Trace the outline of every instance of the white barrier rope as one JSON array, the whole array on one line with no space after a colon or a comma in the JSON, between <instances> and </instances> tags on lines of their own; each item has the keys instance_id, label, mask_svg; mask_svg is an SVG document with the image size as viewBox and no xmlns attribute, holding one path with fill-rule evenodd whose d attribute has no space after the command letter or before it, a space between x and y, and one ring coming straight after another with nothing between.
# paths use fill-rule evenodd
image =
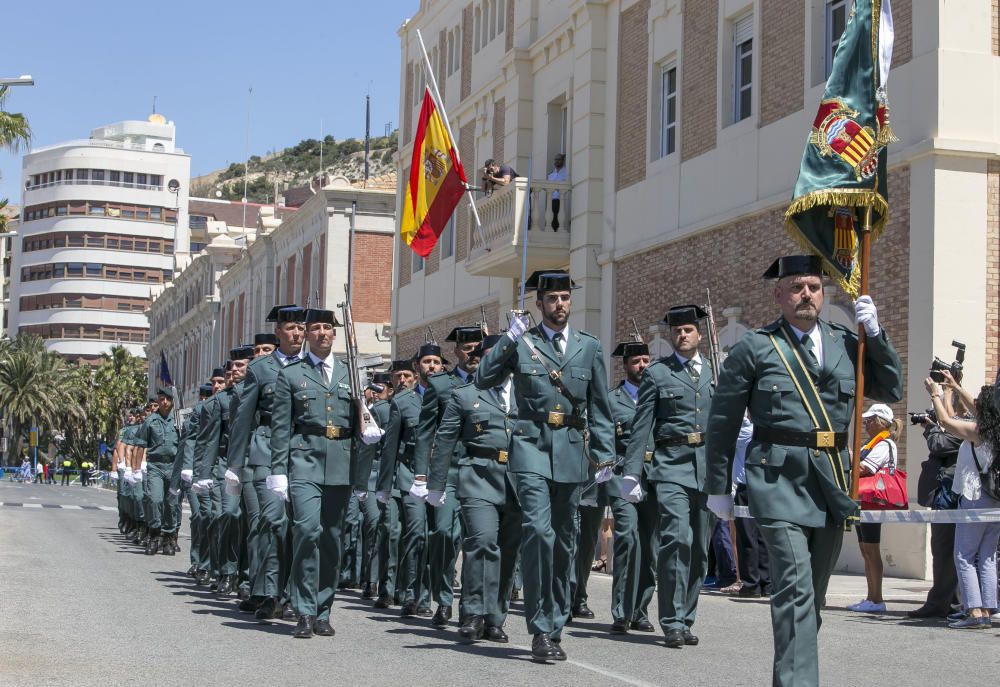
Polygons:
<instances>
[{"instance_id":1,"label":"white barrier rope","mask_svg":"<svg viewBox=\"0 0 1000 687\"><path fill-rule=\"evenodd\" d=\"M860 521L864 523L909 523L913 524L934 523L980 523L1000 522L1000 509L965 509L963 510L913 510L861 511ZM736 506L734 510L735 518L752 518L748 506Z\"/></svg>"}]
</instances>

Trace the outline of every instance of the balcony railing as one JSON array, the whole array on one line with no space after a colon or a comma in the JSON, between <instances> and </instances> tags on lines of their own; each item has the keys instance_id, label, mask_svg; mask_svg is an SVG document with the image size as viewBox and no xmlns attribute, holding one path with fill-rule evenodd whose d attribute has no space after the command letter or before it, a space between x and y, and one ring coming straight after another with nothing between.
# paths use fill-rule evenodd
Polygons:
<instances>
[{"instance_id":1,"label":"balcony railing","mask_svg":"<svg viewBox=\"0 0 1000 687\"><path fill-rule=\"evenodd\" d=\"M477 203L483 230L482 235L473 227L470 254L466 269L469 273L481 276L520 277L523 248L527 239L527 268L529 273L535 269L556 268L563 266L569 262L571 205L572 193L571 184L538 180L532 182L529 196L527 178L515 178L510 184ZM528 209L527 226L525 226L525 204Z\"/></svg>"},{"instance_id":2,"label":"balcony railing","mask_svg":"<svg viewBox=\"0 0 1000 687\"><path fill-rule=\"evenodd\" d=\"M105 186L127 188L142 190L163 191L163 185L142 184L131 182L104 180L84 179L64 179L53 181L26 185L25 190L30 191L59 186L86 185L91 186Z\"/></svg>"}]
</instances>

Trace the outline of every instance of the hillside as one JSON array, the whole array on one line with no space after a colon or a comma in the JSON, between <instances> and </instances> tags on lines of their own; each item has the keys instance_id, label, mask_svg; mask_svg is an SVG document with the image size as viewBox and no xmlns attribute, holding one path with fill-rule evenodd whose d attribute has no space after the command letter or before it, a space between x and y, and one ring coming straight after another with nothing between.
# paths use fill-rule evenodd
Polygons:
<instances>
[{"instance_id":1,"label":"hillside","mask_svg":"<svg viewBox=\"0 0 1000 687\"><path fill-rule=\"evenodd\" d=\"M291 147L265 156L253 155L249 158L249 180L247 193L249 202L273 202L275 185L280 193L284 189L305 185L320 172L320 140L306 139ZM322 164L325 172L331 176L341 175L352 181L363 179L364 141L351 138L340 141L329 135L322 140ZM191 195L197 197L217 197L217 191L222 193L221 198L229 200L241 200L243 195L244 164L240 162L191 180ZM369 156L369 176L376 177L395 170L394 157L397 151L397 132L394 131L389 137L372 137Z\"/></svg>"}]
</instances>

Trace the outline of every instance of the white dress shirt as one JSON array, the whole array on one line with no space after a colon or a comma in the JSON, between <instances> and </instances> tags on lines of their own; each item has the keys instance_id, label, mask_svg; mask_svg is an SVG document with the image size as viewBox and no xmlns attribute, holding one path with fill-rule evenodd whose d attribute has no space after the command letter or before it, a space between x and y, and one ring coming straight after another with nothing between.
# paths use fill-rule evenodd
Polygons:
<instances>
[{"instance_id":1,"label":"white dress shirt","mask_svg":"<svg viewBox=\"0 0 1000 687\"><path fill-rule=\"evenodd\" d=\"M813 343L813 352L818 362L819 368L823 368L824 357L823 356L823 346L822 331L818 324L813 326L807 333L798 329L789 323L789 326L800 342L803 336L808 335Z\"/></svg>"},{"instance_id":2,"label":"white dress shirt","mask_svg":"<svg viewBox=\"0 0 1000 687\"><path fill-rule=\"evenodd\" d=\"M319 368L327 384L329 385L331 378L335 359L332 352L325 358L321 359L311 352L309 354L310 359L314 367L323 366Z\"/></svg>"},{"instance_id":3,"label":"white dress shirt","mask_svg":"<svg viewBox=\"0 0 1000 687\"><path fill-rule=\"evenodd\" d=\"M562 182L568 182L568 172L565 163L562 167L553 169L547 176L547 181ZM559 199L559 190L553 190L551 197L553 199Z\"/></svg>"},{"instance_id":4,"label":"white dress shirt","mask_svg":"<svg viewBox=\"0 0 1000 687\"><path fill-rule=\"evenodd\" d=\"M560 353L565 354L567 340L569 335L570 329L568 325L560 331L554 330L543 323L540 326L548 339L554 346L558 346ZM562 333L562 340L558 343L552 340L556 333Z\"/></svg>"},{"instance_id":5,"label":"white dress shirt","mask_svg":"<svg viewBox=\"0 0 1000 687\"><path fill-rule=\"evenodd\" d=\"M681 355L675 351L674 355L681 364L681 365L686 367L689 360L693 362L694 371L699 375L701 374L703 363L700 353L696 351L694 356L689 359Z\"/></svg>"}]
</instances>

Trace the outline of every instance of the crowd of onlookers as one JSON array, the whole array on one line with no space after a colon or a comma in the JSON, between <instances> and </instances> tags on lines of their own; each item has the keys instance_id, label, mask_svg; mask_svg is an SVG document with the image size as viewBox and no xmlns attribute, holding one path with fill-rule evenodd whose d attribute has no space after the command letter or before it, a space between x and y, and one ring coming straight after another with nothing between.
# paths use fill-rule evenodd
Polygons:
<instances>
[{"instance_id":1,"label":"crowd of onlookers","mask_svg":"<svg viewBox=\"0 0 1000 687\"><path fill-rule=\"evenodd\" d=\"M69 485L73 480L74 476L79 475L80 486L91 486L97 473L97 468L93 463L85 462L77 469L70 460L63 461L63 465L58 466L40 460L35 464L25 456L20 466L16 468L5 468L0 465L0 481L5 477L10 481L17 481L27 483L50 484L56 484L58 478L61 485Z\"/></svg>"}]
</instances>

